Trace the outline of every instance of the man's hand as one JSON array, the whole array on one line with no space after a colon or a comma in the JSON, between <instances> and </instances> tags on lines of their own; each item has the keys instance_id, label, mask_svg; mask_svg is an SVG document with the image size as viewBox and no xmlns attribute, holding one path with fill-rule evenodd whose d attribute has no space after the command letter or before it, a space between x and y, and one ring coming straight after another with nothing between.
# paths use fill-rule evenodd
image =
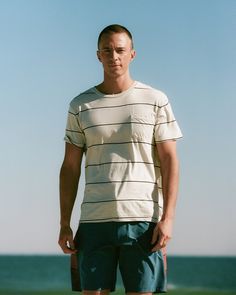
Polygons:
<instances>
[{"instance_id":1,"label":"man's hand","mask_svg":"<svg viewBox=\"0 0 236 295\"><path fill-rule=\"evenodd\" d=\"M152 248L152 252L155 252L165 247L170 239L171 239L172 235L173 220L163 220L158 223L154 229L151 243L155 246Z\"/></svg>"},{"instance_id":2,"label":"man's hand","mask_svg":"<svg viewBox=\"0 0 236 295\"><path fill-rule=\"evenodd\" d=\"M69 226L67 227L61 227L58 244L59 244L65 254L75 254L77 252L75 248L75 246L73 240L73 233L70 227Z\"/></svg>"}]
</instances>

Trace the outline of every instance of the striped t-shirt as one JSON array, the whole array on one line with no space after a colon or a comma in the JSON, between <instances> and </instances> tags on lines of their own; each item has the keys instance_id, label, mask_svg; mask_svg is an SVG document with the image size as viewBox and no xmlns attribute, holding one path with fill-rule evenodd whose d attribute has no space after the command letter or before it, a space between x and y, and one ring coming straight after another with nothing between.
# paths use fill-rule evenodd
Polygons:
<instances>
[{"instance_id":1,"label":"striped t-shirt","mask_svg":"<svg viewBox=\"0 0 236 295\"><path fill-rule=\"evenodd\" d=\"M166 95L162 92L139 82L134 82L130 88L122 93L111 95L101 93L94 87L80 94L71 101L69 110L66 130L65 141L84 149L86 154L85 169L85 188L83 201L81 205L81 213L80 222L136 221L147 221L156 222L161 218L163 199L162 195L160 163L155 143L182 137L181 133L172 111Z\"/></svg>"}]
</instances>

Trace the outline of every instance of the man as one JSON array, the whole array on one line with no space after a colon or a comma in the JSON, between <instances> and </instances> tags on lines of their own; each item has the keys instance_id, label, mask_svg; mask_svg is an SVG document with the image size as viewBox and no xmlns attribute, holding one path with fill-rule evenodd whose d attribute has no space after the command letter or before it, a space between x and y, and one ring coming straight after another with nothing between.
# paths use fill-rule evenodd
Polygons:
<instances>
[{"instance_id":1,"label":"man","mask_svg":"<svg viewBox=\"0 0 236 295\"><path fill-rule=\"evenodd\" d=\"M135 55L131 33L125 27L118 25L112 25L105 28L99 35L97 56L104 68L104 79L102 83L84 92L72 100L69 111L65 139L66 143L65 156L61 169L60 178L61 229L59 239L59 243L64 253L77 255L79 270L80 289L84 295L104 295L114 290L117 265L119 265L126 293L131 294L149 294L166 291L166 283L164 257L162 252L171 237L176 204L178 181L178 161L176 153L176 139L182 136L181 132L174 117L166 95L160 91L132 79L129 72L129 66ZM81 207L81 214L79 227L76 235L74 244L70 221L72 211L77 192L81 169L81 163L84 152L86 156L85 170L86 178L84 197Z\"/></svg>"}]
</instances>

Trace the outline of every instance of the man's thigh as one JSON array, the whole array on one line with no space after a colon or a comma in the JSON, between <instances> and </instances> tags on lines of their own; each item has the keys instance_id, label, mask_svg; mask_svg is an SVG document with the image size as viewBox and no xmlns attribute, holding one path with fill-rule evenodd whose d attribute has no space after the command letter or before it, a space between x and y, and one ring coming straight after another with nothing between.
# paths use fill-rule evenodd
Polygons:
<instances>
[{"instance_id":1,"label":"man's thigh","mask_svg":"<svg viewBox=\"0 0 236 295\"><path fill-rule=\"evenodd\" d=\"M108 289L112 291L115 289L116 278L118 259L119 254L117 248L112 245L111 236L112 224L108 223L88 223L80 225L76 236L76 242L78 253L77 255L78 259L79 272L80 280L80 289L87 293L93 291L101 292L103 289L102 295L106 294Z\"/></svg>"},{"instance_id":2,"label":"man's thigh","mask_svg":"<svg viewBox=\"0 0 236 295\"><path fill-rule=\"evenodd\" d=\"M120 247L119 266L123 281L125 287L126 293L141 293L166 292L166 269L164 258L162 251L155 252L151 252L152 245L151 244L152 235L155 224L146 222L140 222L136 224L130 224L127 230L129 236L132 236L132 239L136 241L129 245L124 245Z\"/></svg>"}]
</instances>

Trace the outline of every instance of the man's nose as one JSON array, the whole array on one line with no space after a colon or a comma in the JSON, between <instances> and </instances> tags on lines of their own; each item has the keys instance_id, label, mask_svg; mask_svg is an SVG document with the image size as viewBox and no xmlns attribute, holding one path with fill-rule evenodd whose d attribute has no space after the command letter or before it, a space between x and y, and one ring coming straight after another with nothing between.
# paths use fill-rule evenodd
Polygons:
<instances>
[{"instance_id":1,"label":"man's nose","mask_svg":"<svg viewBox=\"0 0 236 295\"><path fill-rule=\"evenodd\" d=\"M114 60L118 59L118 54L115 49L112 49L111 51L111 55L112 59L116 59Z\"/></svg>"}]
</instances>

